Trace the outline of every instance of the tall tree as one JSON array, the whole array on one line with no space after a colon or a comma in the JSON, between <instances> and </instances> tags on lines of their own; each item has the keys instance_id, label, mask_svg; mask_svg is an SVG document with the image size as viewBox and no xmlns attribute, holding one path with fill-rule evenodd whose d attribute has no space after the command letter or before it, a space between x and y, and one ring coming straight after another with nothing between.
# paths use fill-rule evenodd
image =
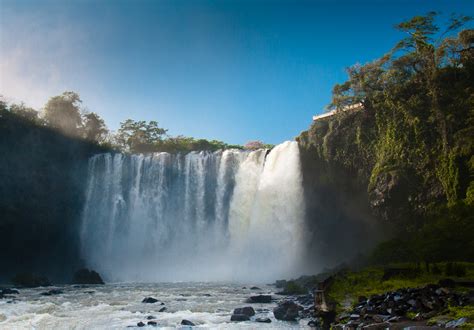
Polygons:
<instances>
[{"instance_id":1,"label":"tall tree","mask_svg":"<svg viewBox=\"0 0 474 330\"><path fill-rule=\"evenodd\" d=\"M79 95L76 93L67 91L60 95L52 97L47 103L44 108L44 117L48 125L54 128L61 130L63 133L74 136L79 136L82 122L80 111L80 107L82 102Z\"/></svg>"},{"instance_id":2,"label":"tall tree","mask_svg":"<svg viewBox=\"0 0 474 330\"><path fill-rule=\"evenodd\" d=\"M120 147L125 150L131 152L148 152L156 150L156 145L161 142L166 135L167 130L158 126L158 122L154 121L135 121L131 119L128 119L122 123L117 133L116 139Z\"/></svg>"},{"instance_id":3,"label":"tall tree","mask_svg":"<svg viewBox=\"0 0 474 330\"><path fill-rule=\"evenodd\" d=\"M97 114L93 112L83 114L82 134L85 139L89 141L100 143L104 142L106 137L109 132L107 128L103 119Z\"/></svg>"}]
</instances>

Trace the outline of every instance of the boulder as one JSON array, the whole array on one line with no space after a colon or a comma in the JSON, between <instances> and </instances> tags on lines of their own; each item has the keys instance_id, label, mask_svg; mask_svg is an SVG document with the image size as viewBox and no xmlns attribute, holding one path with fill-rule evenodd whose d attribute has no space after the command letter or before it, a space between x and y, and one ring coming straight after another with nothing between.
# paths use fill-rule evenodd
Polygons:
<instances>
[{"instance_id":1,"label":"boulder","mask_svg":"<svg viewBox=\"0 0 474 330\"><path fill-rule=\"evenodd\" d=\"M146 325L144 323L140 321L140 322L137 323L137 326L139 327L143 327Z\"/></svg>"},{"instance_id":2,"label":"boulder","mask_svg":"<svg viewBox=\"0 0 474 330\"><path fill-rule=\"evenodd\" d=\"M166 307L162 307L159 311L160 312L164 312L168 309Z\"/></svg>"},{"instance_id":3,"label":"boulder","mask_svg":"<svg viewBox=\"0 0 474 330\"><path fill-rule=\"evenodd\" d=\"M256 296L252 296L247 299L247 303L271 303L272 298L271 295L258 295Z\"/></svg>"},{"instance_id":4,"label":"boulder","mask_svg":"<svg viewBox=\"0 0 474 330\"><path fill-rule=\"evenodd\" d=\"M246 315L250 317L255 315L255 309L254 311L253 307L247 306L248 307L239 308L235 309L233 313L234 314L241 314Z\"/></svg>"},{"instance_id":5,"label":"boulder","mask_svg":"<svg viewBox=\"0 0 474 330\"><path fill-rule=\"evenodd\" d=\"M254 286L249 289L251 290L262 290L258 287Z\"/></svg>"},{"instance_id":6,"label":"boulder","mask_svg":"<svg viewBox=\"0 0 474 330\"><path fill-rule=\"evenodd\" d=\"M154 303L158 302L158 300L152 297L147 297L143 299L142 302L143 303Z\"/></svg>"},{"instance_id":7,"label":"boulder","mask_svg":"<svg viewBox=\"0 0 474 330\"><path fill-rule=\"evenodd\" d=\"M148 320L147 325L153 326L157 326L157 322L155 321L149 321Z\"/></svg>"},{"instance_id":8,"label":"boulder","mask_svg":"<svg viewBox=\"0 0 474 330\"><path fill-rule=\"evenodd\" d=\"M241 322L242 321L249 321L250 319L251 318L247 315L243 314L234 314L232 315L230 320L233 321Z\"/></svg>"},{"instance_id":9,"label":"boulder","mask_svg":"<svg viewBox=\"0 0 474 330\"><path fill-rule=\"evenodd\" d=\"M146 317L147 320L151 320L156 319L156 317L152 315L150 315Z\"/></svg>"},{"instance_id":10,"label":"boulder","mask_svg":"<svg viewBox=\"0 0 474 330\"><path fill-rule=\"evenodd\" d=\"M181 325L191 326L195 326L196 325L192 322L188 320L184 319L181 321Z\"/></svg>"},{"instance_id":11,"label":"boulder","mask_svg":"<svg viewBox=\"0 0 474 330\"><path fill-rule=\"evenodd\" d=\"M18 274L13 277L11 281L17 286L28 287L50 286L51 284L49 280L46 277L40 276L35 275L31 273L21 273L23 274Z\"/></svg>"},{"instance_id":12,"label":"boulder","mask_svg":"<svg viewBox=\"0 0 474 330\"><path fill-rule=\"evenodd\" d=\"M98 273L93 270L89 270L89 269L84 268L75 272L75 273L73 277L73 284L104 284L104 283L101 277Z\"/></svg>"},{"instance_id":13,"label":"boulder","mask_svg":"<svg viewBox=\"0 0 474 330\"><path fill-rule=\"evenodd\" d=\"M287 321L295 321L298 316L298 313L301 308L302 310L301 306L300 306L295 303L291 301L286 301L284 302L273 309L273 312L276 319Z\"/></svg>"}]
</instances>

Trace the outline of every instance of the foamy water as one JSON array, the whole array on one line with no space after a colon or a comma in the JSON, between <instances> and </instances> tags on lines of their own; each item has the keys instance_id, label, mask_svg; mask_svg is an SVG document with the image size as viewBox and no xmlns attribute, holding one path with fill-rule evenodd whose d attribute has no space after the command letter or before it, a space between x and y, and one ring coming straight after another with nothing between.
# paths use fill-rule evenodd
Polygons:
<instances>
[{"instance_id":1,"label":"foamy water","mask_svg":"<svg viewBox=\"0 0 474 330\"><path fill-rule=\"evenodd\" d=\"M275 294L275 288L271 286L259 286L262 290L244 289L242 284L181 283L163 284L110 284L102 286L57 286L65 293L52 296L44 296L40 294L53 288L20 289L20 295L12 295L0 300L0 329L120 329L130 327L137 327L138 322L148 323L147 316L155 316L158 327L166 328L187 327L179 325L183 319L191 320L197 327L210 328L299 328L307 325L308 319L297 322L284 322L276 320L273 315L272 310L276 303L266 304L248 304L244 302L249 296L259 294L271 294L276 298L284 298ZM250 322L229 322L233 309L251 305L257 312ZM149 295L160 301L154 304L147 304L140 302ZM273 322L268 324L252 321L258 317L269 317ZM164 312L158 312L163 307L168 309Z\"/></svg>"}]
</instances>

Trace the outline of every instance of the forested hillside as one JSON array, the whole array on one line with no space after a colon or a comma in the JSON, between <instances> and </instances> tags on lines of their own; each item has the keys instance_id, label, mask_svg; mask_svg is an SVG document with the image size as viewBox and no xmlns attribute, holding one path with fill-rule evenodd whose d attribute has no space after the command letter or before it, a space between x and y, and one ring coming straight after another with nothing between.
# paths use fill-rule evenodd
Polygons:
<instances>
[{"instance_id":1,"label":"forested hillside","mask_svg":"<svg viewBox=\"0 0 474 330\"><path fill-rule=\"evenodd\" d=\"M474 260L474 252L474 134L474 30L467 28L471 18L454 15L449 22L441 27L437 24L435 12L400 23L397 27L406 37L380 59L364 65L358 64L348 69L349 80L334 87L330 110L336 109L335 115L315 121L309 130L297 137L302 150L306 192L309 200L311 221L316 221L317 213L322 211L329 213L333 210L360 213L370 221L382 222L393 239L380 245L372 256L374 262L408 261ZM313 201L329 192L338 199L315 209ZM349 106L360 105L351 110L347 110Z\"/></svg>"}]
</instances>

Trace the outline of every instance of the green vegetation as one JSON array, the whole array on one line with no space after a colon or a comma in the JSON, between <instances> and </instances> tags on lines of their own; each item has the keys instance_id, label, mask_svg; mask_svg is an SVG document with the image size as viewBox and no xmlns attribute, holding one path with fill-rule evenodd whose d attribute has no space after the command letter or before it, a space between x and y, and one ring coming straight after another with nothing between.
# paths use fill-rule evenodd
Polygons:
<instances>
[{"instance_id":1,"label":"green vegetation","mask_svg":"<svg viewBox=\"0 0 474 330\"><path fill-rule=\"evenodd\" d=\"M375 294L380 294L404 288L409 288L422 287L428 284L438 283L439 280L448 277L457 280L465 279L474 280L474 263L457 263L454 267L459 267L465 270L464 276L458 276L448 275L449 263L440 263L435 266L442 270L442 273L437 273L434 266L427 270L419 265L413 264L391 264L386 267L374 266L365 268L359 271L352 271L348 270L337 273L328 291L328 297L338 303L338 310L342 309L344 302L351 304L357 302L358 297L363 296L368 297ZM387 267L400 268L407 271L390 277L385 280L384 276L386 273ZM463 290L462 286L459 290Z\"/></svg>"},{"instance_id":2,"label":"green vegetation","mask_svg":"<svg viewBox=\"0 0 474 330\"><path fill-rule=\"evenodd\" d=\"M197 139L180 135L174 137L167 134L168 130L159 126L158 121L137 121L128 119L121 123L117 132L111 132L107 127L104 121L97 113L86 111L82 106L82 101L76 92L64 92L63 94L50 98L42 111L37 111L22 104L8 104L0 99L0 112L8 112L35 125L52 128L67 136L85 140L103 147L129 153L170 152L211 151L230 149L241 149L254 150L260 148L270 148L274 147L259 141L250 141L244 146L227 144L221 141L215 140Z\"/></svg>"},{"instance_id":3,"label":"green vegetation","mask_svg":"<svg viewBox=\"0 0 474 330\"><path fill-rule=\"evenodd\" d=\"M316 121L308 132L304 132L298 139L305 152L314 156L320 167L319 182L331 182L342 190L355 191L353 181L366 192L371 212L380 221L392 224L392 240L382 243L373 254L371 261L377 264L392 262L474 261L474 251L474 149L474 30L465 27L472 19L465 16L454 16L444 25L437 24L437 13L430 13L425 16L417 16L396 26L406 37L379 59L364 65L358 64L348 69L349 80L334 87L332 102L328 108L337 112L334 116ZM342 178L334 173L346 173L345 186L340 183ZM361 108L345 111L347 107L361 103Z\"/></svg>"},{"instance_id":4,"label":"green vegetation","mask_svg":"<svg viewBox=\"0 0 474 330\"><path fill-rule=\"evenodd\" d=\"M455 319L464 318L468 318L470 322L463 324L462 328L473 329L474 327L474 306L449 306L447 310L441 315L432 318L428 321L428 325L436 326L440 321L444 321L444 322Z\"/></svg>"}]
</instances>

